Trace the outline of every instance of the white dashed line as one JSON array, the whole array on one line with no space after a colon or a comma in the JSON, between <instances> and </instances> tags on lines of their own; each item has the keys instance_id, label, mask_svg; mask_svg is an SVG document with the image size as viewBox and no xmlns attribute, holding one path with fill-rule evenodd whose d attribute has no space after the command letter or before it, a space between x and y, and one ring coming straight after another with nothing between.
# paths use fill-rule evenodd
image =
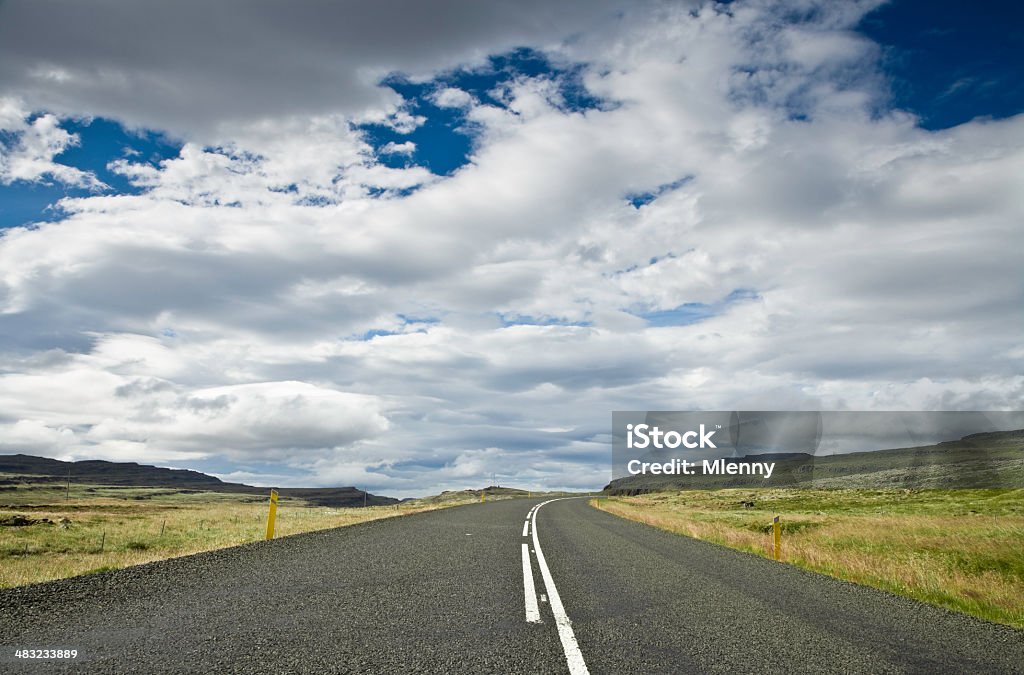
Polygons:
<instances>
[{"instance_id":1,"label":"white dashed line","mask_svg":"<svg viewBox=\"0 0 1024 675\"><path fill-rule=\"evenodd\" d=\"M524 543L522 546L522 558L524 581L525 611L526 617L526 621L532 623L540 623L541 619L539 610L531 565L531 562L528 544Z\"/></svg>"},{"instance_id":2,"label":"white dashed line","mask_svg":"<svg viewBox=\"0 0 1024 675\"><path fill-rule=\"evenodd\" d=\"M522 536L525 537L528 535L529 524L530 520L526 520L523 527Z\"/></svg>"}]
</instances>

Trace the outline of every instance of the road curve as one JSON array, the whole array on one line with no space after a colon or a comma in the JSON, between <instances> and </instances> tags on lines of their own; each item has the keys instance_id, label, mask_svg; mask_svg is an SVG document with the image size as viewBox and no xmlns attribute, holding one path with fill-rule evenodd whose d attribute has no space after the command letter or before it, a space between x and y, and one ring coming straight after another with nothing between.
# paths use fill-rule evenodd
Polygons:
<instances>
[{"instance_id":1,"label":"road curve","mask_svg":"<svg viewBox=\"0 0 1024 675\"><path fill-rule=\"evenodd\" d=\"M146 673L215 672L258 673L689 673L737 672L1024 673L1024 633L622 520L590 508L582 498L540 504L542 500L510 500L456 508L296 536L95 575L0 592L0 670L7 672ZM13 662L8 654L15 648L74 647L83 655L74 663Z\"/></svg>"}]
</instances>

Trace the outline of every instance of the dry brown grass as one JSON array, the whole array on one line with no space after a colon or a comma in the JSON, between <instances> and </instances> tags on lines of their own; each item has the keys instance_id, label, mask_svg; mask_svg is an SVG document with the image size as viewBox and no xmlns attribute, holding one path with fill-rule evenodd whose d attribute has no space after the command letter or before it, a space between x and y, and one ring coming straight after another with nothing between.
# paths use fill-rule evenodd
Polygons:
<instances>
[{"instance_id":1,"label":"dry brown grass","mask_svg":"<svg viewBox=\"0 0 1024 675\"><path fill-rule=\"evenodd\" d=\"M0 507L0 517L21 514L36 519L48 518L56 523L15 527L0 527L0 588L58 579L96 571L119 568L261 540L265 537L268 504L265 498L211 493L181 494L153 491L154 497L146 497L144 489L131 489L122 497L89 497L80 492L69 500L25 501ZM414 501L392 506L357 508L312 507L299 500L282 499L277 512L275 538L470 503L470 499L431 503ZM63 517L71 522L63 525L57 523Z\"/></svg>"},{"instance_id":2,"label":"dry brown grass","mask_svg":"<svg viewBox=\"0 0 1024 675\"><path fill-rule=\"evenodd\" d=\"M773 513L782 513L783 532L782 558L784 562L1024 629L1024 491L1010 491L995 501L991 491L897 491L890 495L895 508L886 508L885 494L867 504L862 491L821 491L823 495L801 495L789 500L791 509L746 509L738 506L751 492L723 491L667 493L593 501L594 505L613 514L676 533L769 557L774 554L769 525ZM773 507L787 503L785 492L776 490L766 502ZM947 509L941 508L944 500L951 502Z\"/></svg>"}]
</instances>

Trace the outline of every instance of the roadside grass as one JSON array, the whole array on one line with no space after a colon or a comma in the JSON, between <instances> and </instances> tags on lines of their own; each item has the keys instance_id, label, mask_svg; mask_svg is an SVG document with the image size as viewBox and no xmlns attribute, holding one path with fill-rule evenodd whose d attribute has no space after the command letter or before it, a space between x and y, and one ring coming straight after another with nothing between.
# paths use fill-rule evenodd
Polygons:
<instances>
[{"instance_id":1,"label":"roadside grass","mask_svg":"<svg viewBox=\"0 0 1024 675\"><path fill-rule=\"evenodd\" d=\"M0 490L0 520L15 515L53 522L19 526L0 526L0 588L23 585L123 567L247 543L265 538L269 498L256 495L217 493L159 488L72 485L68 496L64 486L30 483ZM311 506L301 499L281 498L277 511L275 538L471 503L480 499L468 496L440 501L412 500L395 505L346 508Z\"/></svg>"},{"instance_id":2,"label":"roadside grass","mask_svg":"<svg viewBox=\"0 0 1024 675\"><path fill-rule=\"evenodd\" d=\"M724 489L705 491L679 491L592 500L590 504L609 513L674 532L772 558L771 520L778 513L782 529L782 562L1024 629L1024 490L906 490L902 489L844 490L775 489L771 490Z\"/></svg>"}]
</instances>

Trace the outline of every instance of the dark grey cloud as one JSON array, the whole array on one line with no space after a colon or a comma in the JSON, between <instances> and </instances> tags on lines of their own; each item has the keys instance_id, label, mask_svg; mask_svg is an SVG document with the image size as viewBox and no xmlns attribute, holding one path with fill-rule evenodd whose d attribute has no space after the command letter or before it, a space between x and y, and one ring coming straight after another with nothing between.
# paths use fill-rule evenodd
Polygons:
<instances>
[{"instance_id":1,"label":"dark grey cloud","mask_svg":"<svg viewBox=\"0 0 1024 675\"><path fill-rule=\"evenodd\" d=\"M540 0L351 0L340 2L325 0L239 0L162 2L158 0L8 0L0 5L0 94L24 96L30 106L68 114L106 116L132 124L189 135L195 132L223 131L222 124L293 115L341 113L355 116L393 101L395 96L377 87L378 79L390 72L425 73L458 65L518 46L550 46L597 23L616 19L616 12L637 5L616 0L593 0L551 3Z\"/></svg>"}]
</instances>

